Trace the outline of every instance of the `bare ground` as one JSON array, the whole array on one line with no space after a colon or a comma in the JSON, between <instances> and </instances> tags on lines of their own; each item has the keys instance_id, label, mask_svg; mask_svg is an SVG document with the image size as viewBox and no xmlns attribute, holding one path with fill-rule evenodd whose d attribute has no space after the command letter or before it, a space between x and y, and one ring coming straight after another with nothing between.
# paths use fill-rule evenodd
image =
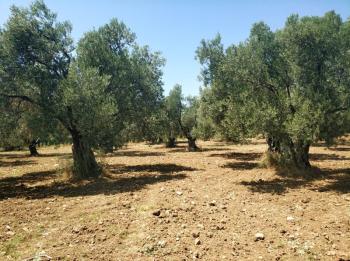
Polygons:
<instances>
[{"instance_id":1,"label":"bare ground","mask_svg":"<svg viewBox=\"0 0 350 261\"><path fill-rule=\"evenodd\" d=\"M26 152L0 153L0 260L19 260L41 256L42 260L50 259L57 260L190 260L196 258L205 260L350 260L350 144L345 144L330 149L320 145L311 149L312 164L322 170L308 176L290 177L270 169L260 168L258 163L266 147L262 140L249 145L229 145L218 142L200 142L203 152L186 152L183 143L179 148L167 149L160 145L130 144L125 148L101 159L109 175L98 180L71 184L64 180L58 170L66 158L70 157L70 146L40 148L41 156L36 158L27 157ZM265 237L259 240L255 236Z\"/></svg>"}]
</instances>

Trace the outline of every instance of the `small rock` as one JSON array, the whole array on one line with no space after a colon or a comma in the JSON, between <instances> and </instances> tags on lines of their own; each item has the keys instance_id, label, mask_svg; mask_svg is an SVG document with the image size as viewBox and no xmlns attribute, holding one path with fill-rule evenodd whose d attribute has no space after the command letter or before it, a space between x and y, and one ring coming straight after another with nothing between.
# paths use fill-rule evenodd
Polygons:
<instances>
[{"instance_id":1,"label":"small rock","mask_svg":"<svg viewBox=\"0 0 350 261\"><path fill-rule=\"evenodd\" d=\"M165 247L167 242L164 240L160 240L159 242L158 240L158 245L162 248L164 248Z\"/></svg>"},{"instance_id":2,"label":"small rock","mask_svg":"<svg viewBox=\"0 0 350 261\"><path fill-rule=\"evenodd\" d=\"M11 231L8 231L7 230L6 235L11 236L15 235L15 232Z\"/></svg>"},{"instance_id":3,"label":"small rock","mask_svg":"<svg viewBox=\"0 0 350 261\"><path fill-rule=\"evenodd\" d=\"M210 206L216 206L216 201L214 200L210 202L209 205Z\"/></svg>"},{"instance_id":4,"label":"small rock","mask_svg":"<svg viewBox=\"0 0 350 261\"><path fill-rule=\"evenodd\" d=\"M335 256L336 254L337 253L333 250L329 251L325 254L328 256Z\"/></svg>"},{"instance_id":5,"label":"small rock","mask_svg":"<svg viewBox=\"0 0 350 261\"><path fill-rule=\"evenodd\" d=\"M256 233L255 236L255 241L258 241L266 239L265 238L264 234L262 233Z\"/></svg>"},{"instance_id":6,"label":"small rock","mask_svg":"<svg viewBox=\"0 0 350 261\"><path fill-rule=\"evenodd\" d=\"M293 222L294 221L294 217L290 216L288 216L287 219L287 221Z\"/></svg>"},{"instance_id":7,"label":"small rock","mask_svg":"<svg viewBox=\"0 0 350 261\"><path fill-rule=\"evenodd\" d=\"M200 257L199 251L198 253L197 251L193 253L193 258L196 259Z\"/></svg>"},{"instance_id":8,"label":"small rock","mask_svg":"<svg viewBox=\"0 0 350 261\"><path fill-rule=\"evenodd\" d=\"M198 231L194 231L193 230L192 235L194 238L198 238L200 236L200 232Z\"/></svg>"},{"instance_id":9,"label":"small rock","mask_svg":"<svg viewBox=\"0 0 350 261\"><path fill-rule=\"evenodd\" d=\"M302 199L301 202L305 204L309 203L311 200L311 198L305 198L307 199Z\"/></svg>"},{"instance_id":10,"label":"small rock","mask_svg":"<svg viewBox=\"0 0 350 261\"><path fill-rule=\"evenodd\" d=\"M153 210L152 215L156 216L160 216L161 213L161 209L160 211L159 209L154 211Z\"/></svg>"},{"instance_id":11,"label":"small rock","mask_svg":"<svg viewBox=\"0 0 350 261\"><path fill-rule=\"evenodd\" d=\"M101 241L106 241L107 239L107 235L105 234L104 233L101 237Z\"/></svg>"},{"instance_id":12,"label":"small rock","mask_svg":"<svg viewBox=\"0 0 350 261\"><path fill-rule=\"evenodd\" d=\"M293 235L289 235L288 237L288 240L295 240L296 236L292 234Z\"/></svg>"},{"instance_id":13,"label":"small rock","mask_svg":"<svg viewBox=\"0 0 350 261\"><path fill-rule=\"evenodd\" d=\"M195 245L200 245L201 243L200 239L198 238L196 238L195 241Z\"/></svg>"},{"instance_id":14,"label":"small rock","mask_svg":"<svg viewBox=\"0 0 350 261\"><path fill-rule=\"evenodd\" d=\"M198 224L197 227L201 229L204 229L204 225L202 224Z\"/></svg>"},{"instance_id":15,"label":"small rock","mask_svg":"<svg viewBox=\"0 0 350 261\"><path fill-rule=\"evenodd\" d=\"M214 230L224 230L225 229L224 225L220 224L215 226L214 225Z\"/></svg>"},{"instance_id":16,"label":"small rock","mask_svg":"<svg viewBox=\"0 0 350 261\"><path fill-rule=\"evenodd\" d=\"M179 196L183 195L183 192L179 191L176 191L176 194Z\"/></svg>"},{"instance_id":17,"label":"small rock","mask_svg":"<svg viewBox=\"0 0 350 261\"><path fill-rule=\"evenodd\" d=\"M29 233L31 231L26 227L21 228L26 232Z\"/></svg>"},{"instance_id":18,"label":"small rock","mask_svg":"<svg viewBox=\"0 0 350 261\"><path fill-rule=\"evenodd\" d=\"M5 228L8 232L9 231L11 230L11 227L8 225L6 225Z\"/></svg>"},{"instance_id":19,"label":"small rock","mask_svg":"<svg viewBox=\"0 0 350 261\"><path fill-rule=\"evenodd\" d=\"M166 189L164 187L161 187L160 191L162 192Z\"/></svg>"},{"instance_id":20,"label":"small rock","mask_svg":"<svg viewBox=\"0 0 350 261\"><path fill-rule=\"evenodd\" d=\"M208 232L207 235L207 237L212 238L213 237L213 233L212 232Z\"/></svg>"},{"instance_id":21,"label":"small rock","mask_svg":"<svg viewBox=\"0 0 350 261\"><path fill-rule=\"evenodd\" d=\"M80 231L79 227L74 227L72 230L72 232L77 233L81 232Z\"/></svg>"}]
</instances>

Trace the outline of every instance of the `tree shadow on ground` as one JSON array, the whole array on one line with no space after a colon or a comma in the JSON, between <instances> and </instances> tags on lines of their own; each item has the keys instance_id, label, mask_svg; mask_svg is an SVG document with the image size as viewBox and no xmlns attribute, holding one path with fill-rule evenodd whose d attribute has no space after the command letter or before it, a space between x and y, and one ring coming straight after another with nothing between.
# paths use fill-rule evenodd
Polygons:
<instances>
[{"instance_id":1,"label":"tree shadow on ground","mask_svg":"<svg viewBox=\"0 0 350 261\"><path fill-rule=\"evenodd\" d=\"M126 172L157 172L163 174L179 172L186 171L196 171L197 169L189 167L173 164L144 164L142 165L112 165L109 169L111 173L116 174L122 174Z\"/></svg>"},{"instance_id":2,"label":"tree shadow on ground","mask_svg":"<svg viewBox=\"0 0 350 261\"><path fill-rule=\"evenodd\" d=\"M271 180L264 180L260 179L257 181L243 181L239 184L246 186L253 192L263 193L278 194L282 194L287 193L290 189L307 188L311 190L320 192L333 191L340 193L350 193L350 168L332 169L321 169L313 168L308 174L304 173L300 175L295 174L290 176L286 176L282 171L277 170L278 177ZM317 181L323 181L321 182L315 182Z\"/></svg>"},{"instance_id":3,"label":"tree shadow on ground","mask_svg":"<svg viewBox=\"0 0 350 261\"><path fill-rule=\"evenodd\" d=\"M245 161L242 161L238 162L234 162L228 163L222 166L222 167L226 168L230 168L234 170L251 170L260 167L258 163Z\"/></svg>"},{"instance_id":4,"label":"tree shadow on ground","mask_svg":"<svg viewBox=\"0 0 350 261\"><path fill-rule=\"evenodd\" d=\"M229 148L213 147L209 147L211 148L205 147L207 148L201 148L200 151L203 152L222 151L230 151L230 150Z\"/></svg>"},{"instance_id":5,"label":"tree shadow on ground","mask_svg":"<svg viewBox=\"0 0 350 261\"><path fill-rule=\"evenodd\" d=\"M230 150L226 148L222 148L215 147L211 148L197 148L199 149L195 151L191 151L191 153L200 152L223 151L228 151ZM189 152L187 146L178 146L175 148L167 148L170 150L166 151L170 153L185 152Z\"/></svg>"},{"instance_id":6,"label":"tree shadow on ground","mask_svg":"<svg viewBox=\"0 0 350 261\"><path fill-rule=\"evenodd\" d=\"M52 180L59 175L55 171L35 172L24 174L23 176L0 179L0 200L11 198L39 199L57 196L70 197L94 195L104 194L109 195L120 193L137 191L142 189L148 185L166 181L183 179L187 177L185 173L177 173L184 171L193 171L197 169L171 164L157 164L155 165L119 166L117 173L121 174L120 168L125 170L133 171L132 175L113 175L113 165L111 168L111 175L94 180L73 183L73 182L56 181L48 182L48 180ZM46 184L32 185L36 183L46 181Z\"/></svg>"},{"instance_id":7,"label":"tree shadow on ground","mask_svg":"<svg viewBox=\"0 0 350 261\"><path fill-rule=\"evenodd\" d=\"M29 154L20 153L16 154L6 153L0 153L0 158L13 159L34 158L38 158L55 157L68 157L72 155L71 153L49 153L41 154L39 150L39 155L34 157Z\"/></svg>"},{"instance_id":8,"label":"tree shadow on ground","mask_svg":"<svg viewBox=\"0 0 350 261\"><path fill-rule=\"evenodd\" d=\"M178 146L178 145L174 148L165 148L167 149L167 153L171 153L184 152L188 152L187 147L188 146Z\"/></svg>"},{"instance_id":9,"label":"tree shadow on ground","mask_svg":"<svg viewBox=\"0 0 350 261\"><path fill-rule=\"evenodd\" d=\"M262 157L262 153L248 152L229 152L229 153L211 154L210 157L221 157L229 159L233 159L247 161L254 161L259 159Z\"/></svg>"},{"instance_id":10,"label":"tree shadow on ground","mask_svg":"<svg viewBox=\"0 0 350 261\"><path fill-rule=\"evenodd\" d=\"M335 154L327 154L315 153L311 153L309 157L311 161L319 161L328 160L332 161L339 160L350 160L350 158L344 156L340 156Z\"/></svg>"},{"instance_id":11,"label":"tree shadow on ground","mask_svg":"<svg viewBox=\"0 0 350 261\"><path fill-rule=\"evenodd\" d=\"M24 160L8 161L4 161L0 160L0 167L15 167L20 166L33 165L38 163L32 160Z\"/></svg>"},{"instance_id":12,"label":"tree shadow on ground","mask_svg":"<svg viewBox=\"0 0 350 261\"><path fill-rule=\"evenodd\" d=\"M161 152L156 152L138 151L117 151L112 153L111 153L104 156L105 157L119 157L123 156L130 157L146 157L159 156L163 156L166 154Z\"/></svg>"},{"instance_id":13,"label":"tree shadow on ground","mask_svg":"<svg viewBox=\"0 0 350 261\"><path fill-rule=\"evenodd\" d=\"M349 151L350 151L350 148L348 147L332 147L327 149L330 149L328 150L337 151L346 151L344 152Z\"/></svg>"},{"instance_id":14,"label":"tree shadow on ground","mask_svg":"<svg viewBox=\"0 0 350 261\"><path fill-rule=\"evenodd\" d=\"M42 182L48 180L54 180L54 178L58 178L59 176L58 172L56 170L52 170L50 171L31 172L20 176L10 177L8 177L0 179L0 189L3 190L3 188L8 188L11 186L24 186L25 183L29 185L39 182Z\"/></svg>"}]
</instances>

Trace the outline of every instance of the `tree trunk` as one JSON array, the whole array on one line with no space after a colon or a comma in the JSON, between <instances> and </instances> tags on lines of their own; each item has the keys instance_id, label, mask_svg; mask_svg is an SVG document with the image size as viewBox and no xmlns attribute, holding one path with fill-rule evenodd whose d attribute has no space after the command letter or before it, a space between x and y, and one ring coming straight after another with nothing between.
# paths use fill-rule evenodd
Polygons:
<instances>
[{"instance_id":1,"label":"tree trunk","mask_svg":"<svg viewBox=\"0 0 350 261\"><path fill-rule=\"evenodd\" d=\"M199 148L197 147L196 142L196 138L193 138L193 137L189 135L188 137L187 135L188 143L188 151L192 152L194 151L198 151Z\"/></svg>"},{"instance_id":2,"label":"tree trunk","mask_svg":"<svg viewBox=\"0 0 350 261\"><path fill-rule=\"evenodd\" d=\"M172 137L169 137L167 142L166 145L167 148L175 148L176 146L176 138Z\"/></svg>"},{"instance_id":3,"label":"tree trunk","mask_svg":"<svg viewBox=\"0 0 350 261\"><path fill-rule=\"evenodd\" d=\"M101 175L101 167L97 164L94 153L89 145L85 142L81 136L77 131L72 131L73 144L72 148L73 156L73 178L77 179L81 179L96 178Z\"/></svg>"},{"instance_id":4,"label":"tree trunk","mask_svg":"<svg viewBox=\"0 0 350 261\"><path fill-rule=\"evenodd\" d=\"M306 169L311 167L311 165L309 161L309 152L310 144L308 143L301 143L296 146L296 154L297 166L303 169Z\"/></svg>"},{"instance_id":5,"label":"tree trunk","mask_svg":"<svg viewBox=\"0 0 350 261\"><path fill-rule=\"evenodd\" d=\"M38 154L36 146L37 144L37 140L32 140L32 141L29 146L30 156L39 156L39 152Z\"/></svg>"},{"instance_id":6,"label":"tree trunk","mask_svg":"<svg viewBox=\"0 0 350 261\"><path fill-rule=\"evenodd\" d=\"M295 166L300 169L307 169L311 167L311 165L309 161L309 153L310 143L301 141L299 141L294 144L293 142L290 142L290 151L292 160Z\"/></svg>"},{"instance_id":7,"label":"tree trunk","mask_svg":"<svg viewBox=\"0 0 350 261\"><path fill-rule=\"evenodd\" d=\"M266 139L268 146L268 151L271 152L281 152L281 148L279 140L272 136L268 136Z\"/></svg>"}]
</instances>

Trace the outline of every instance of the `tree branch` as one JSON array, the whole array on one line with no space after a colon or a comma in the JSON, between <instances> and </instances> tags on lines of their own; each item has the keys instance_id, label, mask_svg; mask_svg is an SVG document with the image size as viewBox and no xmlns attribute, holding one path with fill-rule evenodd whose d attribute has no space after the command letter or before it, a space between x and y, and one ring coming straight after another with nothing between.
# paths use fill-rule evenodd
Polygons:
<instances>
[{"instance_id":1,"label":"tree branch","mask_svg":"<svg viewBox=\"0 0 350 261\"><path fill-rule=\"evenodd\" d=\"M20 100L28 102L32 104L40 106L40 104L36 102L32 99L27 96L23 95L9 95L2 93L0 93L0 96L2 96L6 98L13 99L20 99Z\"/></svg>"},{"instance_id":2,"label":"tree branch","mask_svg":"<svg viewBox=\"0 0 350 261\"><path fill-rule=\"evenodd\" d=\"M350 109L350 107L340 107L335 109L327 111L326 110L326 114L330 114L343 111L346 111Z\"/></svg>"}]
</instances>

